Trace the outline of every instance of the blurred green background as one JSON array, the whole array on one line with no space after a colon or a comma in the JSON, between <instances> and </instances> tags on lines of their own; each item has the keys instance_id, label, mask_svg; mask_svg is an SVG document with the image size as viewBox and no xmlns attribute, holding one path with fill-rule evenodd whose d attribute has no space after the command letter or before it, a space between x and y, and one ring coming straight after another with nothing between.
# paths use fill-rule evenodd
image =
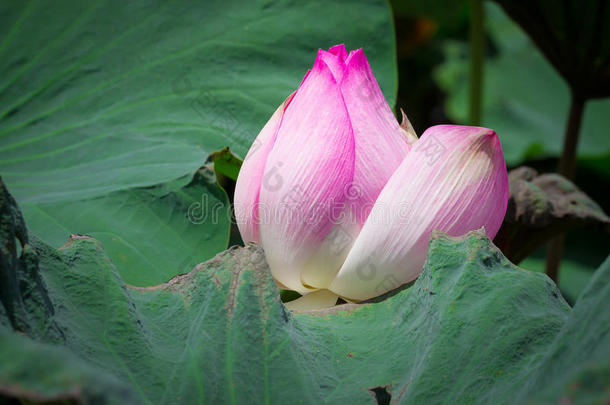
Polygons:
<instances>
[{"instance_id":1,"label":"blurred green background","mask_svg":"<svg viewBox=\"0 0 610 405\"><path fill-rule=\"evenodd\" d=\"M500 137L509 169L522 165L530 166L542 173L556 171L562 147L570 101L569 86L519 25L512 20L496 2L483 2L485 35L481 125L494 129ZM393 9L396 35L399 79L399 86L396 109L404 108L419 135L430 126L446 123L468 124L470 2L461 0L403 1L393 0L391 4ZM586 105L579 139L575 183L603 208L607 214L610 210L610 137L607 132L610 121L610 98L590 100ZM559 273L559 285L568 301L573 302L591 276L610 252L610 236L602 231L588 230L576 230L567 234L565 251ZM521 267L531 270L545 271L545 248L540 248L536 253L520 263Z\"/></svg>"}]
</instances>

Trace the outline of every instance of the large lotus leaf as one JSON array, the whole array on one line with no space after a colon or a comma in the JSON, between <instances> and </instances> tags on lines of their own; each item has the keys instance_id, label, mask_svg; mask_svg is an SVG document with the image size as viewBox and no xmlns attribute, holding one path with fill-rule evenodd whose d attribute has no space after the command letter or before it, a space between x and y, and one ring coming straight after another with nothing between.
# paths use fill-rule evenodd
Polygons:
<instances>
[{"instance_id":1,"label":"large lotus leaf","mask_svg":"<svg viewBox=\"0 0 610 405\"><path fill-rule=\"evenodd\" d=\"M295 89L315 58L316 49L343 42L350 48L364 48L389 103L395 103L396 79L393 30L388 6L384 0L327 2L319 0L295 4L291 1L214 0L194 3L186 0L166 1L94 1L62 0L51 3L37 0L0 2L0 172L22 207L31 231L58 248L73 233L93 234L103 242L108 254L128 282L140 285L163 282L227 247L228 223L189 224L175 200L187 207L205 200L223 200L212 184L202 185L206 190L177 197L181 193L176 180L185 186L210 153L227 146L243 157L256 135L280 103Z\"/></svg>"},{"instance_id":2,"label":"large lotus leaf","mask_svg":"<svg viewBox=\"0 0 610 405\"><path fill-rule=\"evenodd\" d=\"M140 187L114 192L107 195L85 200L77 200L67 204L63 202L24 204L24 216L40 225L36 232L44 234L49 243L60 246L66 242L66 233L87 234L99 240L127 283L142 286L163 282L178 274L188 272L194 265L214 255L228 245L231 216L227 194L217 186L212 170L203 168L194 175L150 187Z\"/></svg>"},{"instance_id":3,"label":"large lotus leaf","mask_svg":"<svg viewBox=\"0 0 610 405\"><path fill-rule=\"evenodd\" d=\"M45 403L68 404L82 404L104 403L109 396L112 403L131 404L141 402L130 386L119 380L110 373L104 371L77 357L67 348L55 345L43 344L27 339L0 327L0 392L0 403L5 398L18 398L24 403L30 404Z\"/></svg>"},{"instance_id":4,"label":"large lotus leaf","mask_svg":"<svg viewBox=\"0 0 610 405\"><path fill-rule=\"evenodd\" d=\"M483 114L482 125L492 128L498 132L507 162L513 166L529 158L560 156L570 100L569 87L517 24L510 20L497 4L489 2L485 5L486 17L486 30L495 46L486 59L484 69ZM448 94L446 109L450 117L457 122L466 123L468 118L468 47L465 42L447 41L445 48L446 61L435 72L436 81ZM602 158L610 155L610 140L606 130L610 125L610 100L590 100L586 105L578 148L578 156L582 158Z\"/></svg>"},{"instance_id":5,"label":"large lotus leaf","mask_svg":"<svg viewBox=\"0 0 610 405\"><path fill-rule=\"evenodd\" d=\"M414 285L378 303L344 305L328 310L291 314L281 302L260 248L253 245L229 250L162 285L143 288L126 286L99 242L87 236L75 236L59 251L36 239L19 238L24 244L19 255L14 236L23 233L20 221L5 206L14 207L10 201L2 207L2 277L21 281L1 290L0 321L0 395L23 400L107 401L111 403L374 403L374 397L401 403L518 403L530 400L543 403L590 400L601 402L609 400L608 381L610 366L610 259L605 263L573 309L565 303L555 285L544 274L528 272L509 263L480 230L456 239L435 233L424 269ZM42 294L52 305L41 306Z\"/></svg>"}]
</instances>

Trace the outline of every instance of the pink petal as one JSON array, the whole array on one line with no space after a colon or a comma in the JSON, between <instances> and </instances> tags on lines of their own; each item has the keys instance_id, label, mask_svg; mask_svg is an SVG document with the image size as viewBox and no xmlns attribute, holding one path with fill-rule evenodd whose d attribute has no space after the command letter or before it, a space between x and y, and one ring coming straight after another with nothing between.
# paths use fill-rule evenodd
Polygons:
<instances>
[{"instance_id":1,"label":"pink petal","mask_svg":"<svg viewBox=\"0 0 610 405\"><path fill-rule=\"evenodd\" d=\"M286 109L275 143L267 159L259 198L260 238L273 275L278 281L290 288L299 291L307 291L301 280L301 272L333 227L333 221L344 202L345 185L351 183L354 163L354 146L353 135L346 109L338 86L329 66L319 57L311 71Z\"/></svg>"},{"instance_id":2,"label":"pink petal","mask_svg":"<svg viewBox=\"0 0 610 405\"><path fill-rule=\"evenodd\" d=\"M315 288L325 289L330 285L343 264L350 250L360 231L361 227L353 217L353 213L350 206L347 202L341 205L337 205L337 219L332 228L315 251L301 267L301 282L305 285ZM340 208L344 209L340 212L338 212ZM345 197L349 196L346 192Z\"/></svg>"},{"instance_id":3,"label":"pink petal","mask_svg":"<svg viewBox=\"0 0 610 405\"><path fill-rule=\"evenodd\" d=\"M508 181L505 163L500 142L495 132L486 128L443 125L429 128L423 135L388 182L376 202L372 211L341 269L329 288L339 295L358 300L374 297L416 278L420 273L426 257L427 247L432 229L439 229L454 237L484 226L489 237L493 238L499 229L505 214L508 197Z\"/></svg>"},{"instance_id":4,"label":"pink petal","mask_svg":"<svg viewBox=\"0 0 610 405\"><path fill-rule=\"evenodd\" d=\"M345 64L343 60L337 55L333 53L320 49L319 48L316 61L318 58L325 63L331 71L334 78L337 83L340 83L342 78L345 71Z\"/></svg>"},{"instance_id":5,"label":"pink petal","mask_svg":"<svg viewBox=\"0 0 610 405\"><path fill-rule=\"evenodd\" d=\"M252 242L259 243L258 214L259 191L261 186L263 172L268 155L272 148L286 108L290 103L296 92L290 95L277 109L254 141L244 161L239 173L235 188L234 197L234 208L236 220L242 238L245 243Z\"/></svg>"},{"instance_id":6,"label":"pink petal","mask_svg":"<svg viewBox=\"0 0 610 405\"><path fill-rule=\"evenodd\" d=\"M339 44L329 48L328 51L330 53L338 56L342 62L345 62L348 56L345 45L343 44Z\"/></svg>"},{"instance_id":7,"label":"pink petal","mask_svg":"<svg viewBox=\"0 0 610 405\"><path fill-rule=\"evenodd\" d=\"M376 199L390 177L403 160L410 149L408 142L381 91L373 74L363 51L359 49L351 52L346 62L346 68L341 85L341 89L348 111L355 138L355 154L356 158L354 172L352 196L351 200L357 221L362 225L366 219Z\"/></svg>"}]
</instances>

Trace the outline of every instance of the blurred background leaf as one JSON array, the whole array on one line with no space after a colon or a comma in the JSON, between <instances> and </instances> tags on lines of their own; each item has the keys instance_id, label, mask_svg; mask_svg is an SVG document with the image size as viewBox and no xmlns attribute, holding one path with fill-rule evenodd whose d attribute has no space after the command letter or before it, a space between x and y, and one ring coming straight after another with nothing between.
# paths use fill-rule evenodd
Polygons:
<instances>
[{"instance_id":1,"label":"blurred background leaf","mask_svg":"<svg viewBox=\"0 0 610 405\"><path fill-rule=\"evenodd\" d=\"M590 0L586 2L571 0L556 2L545 0L497 0L511 18L521 26L567 83L570 89L570 107L566 124L561 156L558 163L557 172L569 179L573 179L576 171L579 140L584 113L587 103L590 99L610 97L610 27L607 23L610 19L610 2L606 0ZM545 272L554 280L558 281L558 273L565 245L565 234L560 234L552 239L547 247Z\"/></svg>"},{"instance_id":2,"label":"blurred background leaf","mask_svg":"<svg viewBox=\"0 0 610 405\"><path fill-rule=\"evenodd\" d=\"M610 24L610 2L606 0L588 0L584 2L576 0L567 0L559 2L551 0L496 0L513 20L517 22L528 34L549 61L557 70L569 85L575 96L581 99L602 98L610 96Z\"/></svg>"},{"instance_id":3,"label":"blurred background leaf","mask_svg":"<svg viewBox=\"0 0 610 405\"><path fill-rule=\"evenodd\" d=\"M569 87L528 36L497 4L488 1L484 3L486 15L486 59L484 68L483 125L498 131L510 169L522 164L533 167L540 173L555 172L563 141L570 100ZM408 1L392 1L396 28L399 81L397 107L405 110L418 133L433 125L448 123L468 123L469 50L469 2L465 0L435 0L428 2ZM607 128L610 123L610 100L597 99L587 102L578 148L578 164L574 181L576 185L601 206L606 213L610 212L610 139ZM610 237L605 231L584 229L568 233L563 261L559 273L559 284L565 297L572 302L610 251ZM524 268L537 271L545 271L545 246L519 264Z\"/></svg>"},{"instance_id":4,"label":"blurred background leaf","mask_svg":"<svg viewBox=\"0 0 610 405\"><path fill-rule=\"evenodd\" d=\"M486 30L489 36L489 49L484 71L483 116L482 125L495 129L499 134L508 164L514 166L530 159L559 156L562 148L570 97L568 85L517 24L510 19L497 4L489 2L485 4L486 14ZM434 76L437 83L447 94L446 113L455 123L466 123L468 111L468 44L464 41L448 40L443 46L445 61L437 67ZM594 100L587 103L577 155L582 158L597 159L610 157L610 138L607 130L610 126L610 100ZM607 168L600 167L608 177Z\"/></svg>"}]
</instances>

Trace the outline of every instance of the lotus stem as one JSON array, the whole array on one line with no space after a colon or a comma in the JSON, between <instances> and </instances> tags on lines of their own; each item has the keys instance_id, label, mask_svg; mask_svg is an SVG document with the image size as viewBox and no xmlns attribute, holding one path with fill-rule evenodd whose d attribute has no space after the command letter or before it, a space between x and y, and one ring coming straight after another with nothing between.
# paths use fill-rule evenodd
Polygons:
<instances>
[{"instance_id":1,"label":"lotus stem","mask_svg":"<svg viewBox=\"0 0 610 405\"><path fill-rule=\"evenodd\" d=\"M584 108L585 103L585 99L579 97L572 94L569 114L567 122L562 155L559 161L558 172L568 179L573 180L576 164L576 156L577 146ZM546 273L554 282L558 283L558 272L562 257L565 239L565 235L560 235L550 241L547 246L546 265Z\"/></svg>"}]
</instances>

